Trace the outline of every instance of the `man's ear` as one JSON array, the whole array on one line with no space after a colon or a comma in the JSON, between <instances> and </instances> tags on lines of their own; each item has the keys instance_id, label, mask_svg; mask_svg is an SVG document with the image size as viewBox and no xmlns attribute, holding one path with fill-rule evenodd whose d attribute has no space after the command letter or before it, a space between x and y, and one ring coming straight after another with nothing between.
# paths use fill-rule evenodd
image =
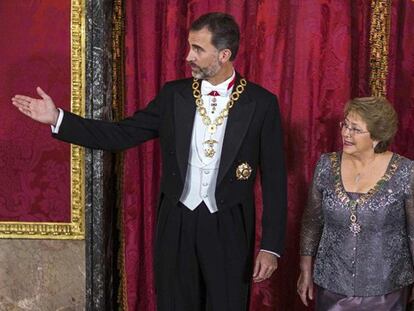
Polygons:
<instances>
[{"instance_id":1,"label":"man's ear","mask_svg":"<svg viewBox=\"0 0 414 311\"><path fill-rule=\"evenodd\" d=\"M232 54L230 50L228 49L224 49L219 52L219 59L221 63L225 63L229 61L230 61L231 56Z\"/></svg>"}]
</instances>

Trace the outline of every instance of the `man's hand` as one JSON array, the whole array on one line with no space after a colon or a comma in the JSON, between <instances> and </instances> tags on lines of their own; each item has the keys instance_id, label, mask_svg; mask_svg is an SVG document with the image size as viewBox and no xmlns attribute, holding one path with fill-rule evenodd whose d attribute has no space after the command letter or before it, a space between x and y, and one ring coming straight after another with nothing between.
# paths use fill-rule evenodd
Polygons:
<instances>
[{"instance_id":1,"label":"man's hand","mask_svg":"<svg viewBox=\"0 0 414 311\"><path fill-rule=\"evenodd\" d=\"M56 125L59 113L51 98L39 87L37 87L36 90L38 94L42 99L37 99L26 96L20 95L15 95L12 99L12 104L18 108L22 113L39 122L51 125Z\"/></svg>"},{"instance_id":2,"label":"man's hand","mask_svg":"<svg viewBox=\"0 0 414 311\"><path fill-rule=\"evenodd\" d=\"M278 265L277 256L268 252L260 251L256 259L253 274L253 281L256 282L260 282L269 278L270 278L274 271L277 269Z\"/></svg>"}]
</instances>

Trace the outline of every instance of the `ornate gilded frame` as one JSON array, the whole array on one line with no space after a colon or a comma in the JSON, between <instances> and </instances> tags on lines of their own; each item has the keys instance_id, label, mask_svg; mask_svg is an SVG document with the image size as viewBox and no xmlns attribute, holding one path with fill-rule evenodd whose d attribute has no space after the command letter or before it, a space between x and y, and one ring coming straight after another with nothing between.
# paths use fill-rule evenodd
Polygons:
<instances>
[{"instance_id":1,"label":"ornate gilded frame","mask_svg":"<svg viewBox=\"0 0 414 311\"><path fill-rule=\"evenodd\" d=\"M71 190L71 223L31 222L0 222L0 238L48 239L84 239L85 235L85 226L84 222L85 206L85 152L82 147L71 145L71 172L70 176ZM85 116L85 8L85 0L71 0L71 21L70 25L71 29L71 111L81 116Z\"/></svg>"}]
</instances>

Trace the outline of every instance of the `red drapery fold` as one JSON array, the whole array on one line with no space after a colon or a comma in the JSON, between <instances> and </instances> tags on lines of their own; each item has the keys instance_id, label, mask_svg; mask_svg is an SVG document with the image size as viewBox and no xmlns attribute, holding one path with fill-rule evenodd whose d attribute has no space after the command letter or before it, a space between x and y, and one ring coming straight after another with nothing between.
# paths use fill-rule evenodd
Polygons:
<instances>
[{"instance_id":1,"label":"red drapery fold","mask_svg":"<svg viewBox=\"0 0 414 311\"><path fill-rule=\"evenodd\" d=\"M250 310L307 310L298 299L296 292L296 282L299 270L298 240L301 216L306 200L306 194L315 163L322 152L337 150L340 146L338 124L342 116L343 105L351 97L369 95L369 53L370 1L327 1L320 0L298 1L247 0L240 3L228 0L224 1L148 1L126 0L126 98L125 115L131 115L136 109L144 107L155 95L165 81L191 76L185 62L187 47L187 30L191 22L200 15L212 11L221 11L233 14L240 25L242 34L240 50L235 63L236 69L249 80L258 83L278 95L283 119L288 175L289 203L286 251L279 264L279 269L272 279L253 286ZM125 271L127 279L128 310L156 310L152 267L155 218L155 211L160 173L160 155L158 141L146 143L127 152L125 157L123 198L125 241ZM411 116L402 115L404 125L412 121L413 77L411 70L402 87L409 91L411 85L411 102L395 99L400 112L411 112ZM408 140L409 131L405 125L396 144L396 151L413 156L413 152L402 148ZM408 26L412 10L406 12L405 27L399 25L397 37L401 39L403 31L412 33ZM401 53L412 45L408 38L398 44L395 53ZM258 225L257 240L260 240L260 195L257 195ZM402 0L394 7L394 19L405 4ZM412 69L413 58L407 60ZM392 98L396 96L389 87ZM401 68L394 71L401 75Z\"/></svg>"}]
</instances>

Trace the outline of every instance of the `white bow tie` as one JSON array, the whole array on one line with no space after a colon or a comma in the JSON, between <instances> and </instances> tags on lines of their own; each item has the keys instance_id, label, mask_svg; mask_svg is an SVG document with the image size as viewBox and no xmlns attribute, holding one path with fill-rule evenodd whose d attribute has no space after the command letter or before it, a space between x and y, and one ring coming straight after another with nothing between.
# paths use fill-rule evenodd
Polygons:
<instances>
[{"instance_id":1,"label":"white bow tie","mask_svg":"<svg viewBox=\"0 0 414 311\"><path fill-rule=\"evenodd\" d=\"M221 85L215 86L207 82L208 83L203 82L205 83L202 83L201 90L202 95L208 95L213 92L217 92L219 94L215 96L220 96L225 97L229 94L228 93L227 85Z\"/></svg>"}]
</instances>

